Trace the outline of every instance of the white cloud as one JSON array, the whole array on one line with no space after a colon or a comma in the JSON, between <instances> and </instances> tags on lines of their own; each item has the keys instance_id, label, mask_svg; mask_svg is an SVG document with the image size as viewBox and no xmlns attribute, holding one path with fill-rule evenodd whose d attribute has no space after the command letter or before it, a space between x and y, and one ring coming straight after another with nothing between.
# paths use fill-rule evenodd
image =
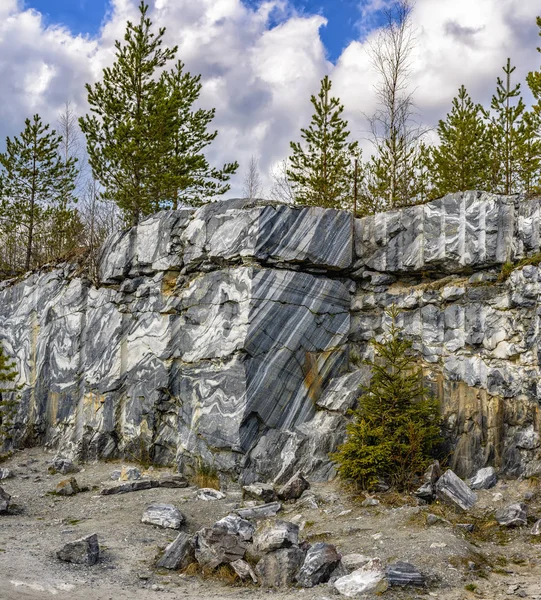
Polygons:
<instances>
[{"instance_id":1,"label":"white cloud","mask_svg":"<svg viewBox=\"0 0 541 600\"><path fill-rule=\"evenodd\" d=\"M290 140L299 138L299 128L308 124L311 115L310 94L317 93L322 75L330 73L336 94L343 100L352 131L357 137L367 136L367 125L362 113L369 114L376 108L373 90L375 77L366 51L375 12L389 0L373 0L360 11L362 37L345 48L336 65L328 63L318 30L326 25L322 16L296 13L287 0L267 0L254 9L237 0L153 0L150 15L155 24L167 27L166 44L179 46L178 56L192 73L201 73L204 86L200 101L204 107L217 107L214 125L220 133L209 154L216 165L236 158L242 164L231 194L240 194L245 170L252 155L258 158L268 190L270 168L288 154ZM541 64L541 55L534 50L539 43L535 18L539 11L538 0L417 0L412 18L417 29L417 46L413 64L412 85L420 114L431 127L445 115L459 86L464 83L476 101L488 102L507 56L517 65L517 81ZM53 123L67 99L77 111L86 111L85 82L95 81L114 57L114 39L122 39L127 19L138 20L137 0L114 0L98 38L72 35L66 28L46 26L38 13L13 0L0 0L0 138L20 132L25 118L36 112Z\"/></svg>"}]
</instances>

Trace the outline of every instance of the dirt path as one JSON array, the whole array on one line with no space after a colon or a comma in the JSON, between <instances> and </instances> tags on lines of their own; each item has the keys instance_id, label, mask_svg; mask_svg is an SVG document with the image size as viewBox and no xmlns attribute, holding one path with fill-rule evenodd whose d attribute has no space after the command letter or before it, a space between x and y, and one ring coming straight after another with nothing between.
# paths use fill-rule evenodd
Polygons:
<instances>
[{"instance_id":1,"label":"dirt path","mask_svg":"<svg viewBox=\"0 0 541 600\"><path fill-rule=\"evenodd\" d=\"M240 490L228 490L226 500L207 502L195 499L195 489L154 489L116 496L101 496L98 491L113 484L109 475L120 464L102 463L87 465L75 476L80 484L91 490L72 497L56 497L48 494L64 476L47 474L47 467L52 455L36 448L17 453L3 465L16 473L14 478L3 481L1 485L12 496L15 512L0 517L0 600L70 599L77 600L128 600L185 598L203 600L248 598L258 600L269 597L269 592L253 586L230 586L220 582L153 570L154 559L175 536L175 532L141 524L143 509L152 502L174 503L186 516L185 530L193 533L231 512L241 501ZM334 543L342 554L356 552L387 561L403 560L413 563L427 575L431 584L426 590L389 590L383 597L393 599L436 598L446 600L527 598L541 600L541 540L530 535L528 529L505 531L493 524L487 516L494 509L533 493L528 501L531 515L541 517L541 493L524 482L513 482L482 493L472 515L456 515L444 507L393 506L388 503L373 507L364 507L333 484L313 485L317 506L301 502L286 505L278 517L303 523L302 537L310 541L328 541ZM59 562L54 554L65 542L97 532L103 556L95 567L83 567ZM276 600L296 599L321 600L334 596L335 592L326 585L309 590L271 591ZM431 511L457 522L477 522L477 532L471 535L445 523L427 527L426 516ZM502 494L502 499L494 500L496 492Z\"/></svg>"}]
</instances>

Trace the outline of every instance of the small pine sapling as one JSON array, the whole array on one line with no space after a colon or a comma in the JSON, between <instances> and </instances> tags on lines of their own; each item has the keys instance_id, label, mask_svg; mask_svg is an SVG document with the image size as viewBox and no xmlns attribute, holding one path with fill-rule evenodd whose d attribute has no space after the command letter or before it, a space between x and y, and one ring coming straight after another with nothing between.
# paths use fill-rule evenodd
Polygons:
<instances>
[{"instance_id":1,"label":"small pine sapling","mask_svg":"<svg viewBox=\"0 0 541 600\"><path fill-rule=\"evenodd\" d=\"M9 445L12 440L12 432L13 422L19 401L17 394L17 388L14 383L18 373L15 369L15 363L7 356L1 343L0 344L0 447Z\"/></svg>"}]
</instances>

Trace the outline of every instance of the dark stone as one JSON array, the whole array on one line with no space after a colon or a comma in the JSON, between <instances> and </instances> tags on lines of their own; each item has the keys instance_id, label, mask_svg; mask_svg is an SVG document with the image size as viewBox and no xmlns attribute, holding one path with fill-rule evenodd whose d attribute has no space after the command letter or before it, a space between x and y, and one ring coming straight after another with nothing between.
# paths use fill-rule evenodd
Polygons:
<instances>
[{"instance_id":1,"label":"dark stone","mask_svg":"<svg viewBox=\"0 0 541 600\"><path fill-rule=\"evenodd\" d=\"M435 490L433 484L429 483L424 483L421 487L417 489L414 493L415 496L427 502L432 502L435 498Z\"/></svg>"},{"instance_id":2,"label":"dark stone","mask_svg":"<svg viewBox=\"0 0 541 600\"><path fill-rule=\"evenodd\" d=\"M99 547L97 534L93 534L78 540L65 544L63 548L57 552L57 556L61 561L79 564L84 564L90 566L96 564L99 559Z\"/></svg>"},{"instance_id":3,"label":"dark stone","mask_svg":"<svg viewBox=\"0 0 541 600\"><path fill-rule=\"evenodd\" d=\"M173 542L167 546L162 557L156 562L156 567L174 570L184 569L190 564L195 562L194 544L191 536L181 531Z\"/></svg>"},{"instance_id":4,"label":"dark stone","mask_svg":"<svg viewBox=\"0 0 541 600\"><path fill-rule=\"evenodd\" d=\"M254 520L258 520L267 518L275 516L278 512L282 510L282 505L278 502L274 502L254 507L241 509L236 510L236 513L241 517L245 519Z\"/></svg>"},{"instance_id":5,"label":"dark stone","mask_svg":"<svg viewBox=\"0 0 541 600\"><path fill-rule=\"evenodd\" d=\"M303 564L296 578L297 583L302 587L310 588L328 581L332 572L334 571L340 562L341 556L337 551L334 545L322 542L313 545L308 551Z\"/></svg>"},{"instance_id":6,"label":"dark stone","mask_svg":"<svg viewBox=\"0 0 541 600\"><path fill-rule=\"evenodd\" d=\"M290 548L283 548L266 554L257 564L256 569L256 574L262 587L273 588L283 588L292 585L299 570L304 562L305 556L305 552L299 548L292 547Z\"/></svg>"},{"instance_id":7,"label":"dark stone","mask_svg":"<svg viewBox=\"0 0 541 600\"><path fill-rule=\"evenodd\" d=\"M6 513L8 510L11 497L1 486L0 488L0 513Z\"/></svg>"},{"instance_id":8,"label":"dark stone","mask_svg":"<svg viewBox=\"0 0 541 600\"><path fill-rule=\"evenodd\" d=\"M386 578L390 586L406 586L410 585L415 586L424 586L426 582L425 578L418 570L418 569L411 564L406 562L398 561L388 566L385 573L386 574Z\"/></svg>"},{"instance_id":9,"label":"dark stone","mask_svg":"<svg viewBox=\"0 0 541 600\"><path fill-rule=\"evenodd\" d=\"M271 484L257 482L250 485L243 486L243 497L245 498L262 501L266 503L273 502L277 500L277 496L276 492Z\"/></svg>"},{"instance_id":10,"label":"dark stone","mask_svg":"<svg viewBox=\"0 0 541 600\"><path fill-rule=\"evenodd\" d=\"M462 479L459 478L453 471L449 469L440 477L436 483L436 496L442 501L464 510L468 510L475 504L477 497Z\"/></svg>"},{"instance_id":11,"label":"dark stone","mask_svg":"<svg viewBox=\"0 0 541 600\"><path fill-rule=\"evenodd\" d=\"M53 459L53 460L49 470L52 474L58 473L65 474L76 473L80 471L79 467L73 463L73 461L67 458L58 456Z\"/></svg>"},{"instance_id":12,"label":"dark stone","mask_svg":"<svg viewBox=\"0 0 541 600\"><path fill-rule=\"evenodd\" d=\"M101 495L111 495L120 494L144 490L160 487L159 481L155 480L139 480L137 481L129 482L119 485L108 488L104 488L101 492Z\"/></svg>"},{"instance_id":13,"label":"dark stone","mask_svg":"<svg viewBox=\"0 0 541 600\"><path fill-rule=\"evenodd\" d=\"M159 481L158 479L158 484L160 488L184 488L189 487L189 484L185 477L181 475L173 475L169 476L162 477Z\"/></svg>"},{"instance_id":14,"label":"dark stone","mask_svg":"<svg viewBox=\"0 0 541 600\"><path fill-rule=\"evenodd\" d=\"M496 511L495 516L496 519L500 525L508 527L519 527L527 524L527 506L523 503L515 503Z\"/></svg>"},{"instance_id":15,"label":"dark stone","mask_svg":"<svg viewBox=\"0 0 541 600\"><path fill-rule=\"evenodd\" d=\"M253 525L235 515L230 515L215 523L212 528L204 528L195 535L195 558L201 566L213 569L224 563L230 563L243 558L253 534Z\"/></svg>"},{"instance_id":16,"label":"dark stone","mask_svg":"<svg viewBox=\"0 0 541 600\"><path fill-rule=\"evenodd\" d=\"M300 471L299 471L278 490L278 498L284 501L293 500L297 500L304 492L310 488L310 484L302 475Z\"/></svg>"}]
</instances>

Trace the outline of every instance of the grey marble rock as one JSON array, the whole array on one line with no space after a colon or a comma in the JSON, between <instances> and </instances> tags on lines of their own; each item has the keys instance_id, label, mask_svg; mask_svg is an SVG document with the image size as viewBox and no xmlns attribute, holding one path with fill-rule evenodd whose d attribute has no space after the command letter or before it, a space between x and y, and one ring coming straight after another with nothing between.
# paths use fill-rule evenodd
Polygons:
<instances>
[{"instance_id":1,"label":"grey marble rock","mask_svg":"<svg viewBox=\"0 0 541 600\"><path fill-rule=\"evenodd\" d=\"M57 456L52 461L50 470L54 473L68 474L72 473L76 473L80 471L80 469L71 459L59 456Z\"/></svg>"},{"instance_id":2,"label":"grey marble rock","mask_svg":"<svg viewBox=\"0 0 541 600\"><path fill-rule=\"evenodd\" d=\"M413 492L415 496L426 502L432 502L435 498L436 494L435 487L431 482L425 483Z\"/></svg>"},{"instance_id":3,"label":"grey marble rock","mask_svg":"<svg viewBox=\"0 0 541 600\"><path fill-rule=\"evenodd\" d=\"M299 541L299 526L290 522L279 520L265 523L256 529L253 539L255 551L260 554L266 553L279 549L298 545Z\"/></svg>"},{"instance_id":4,"label":"grey marble rock","mask_svg":"<svg viewBox=\"0 0 541 600\"><path fill-rule=\"evenodd\" d=\"M163 528L179 529L185 520L184 516L174 505L155 503L146 507L141 518L141 522Z\"/></svg>"},{"instance_id":5,"label":"grey marble rock","mask_svg":"<svg viewBox=\"0 0 541 600\"><path fill-rule=\"evenodd\" d=\"M337 551L334 545L323 542L319 542L310 547L307 553L303 564L295 579L301 587L310 588L328 581L331 574L338 565L341 559L341 555Z\"/></svg>"},{"instance_id":6,"label":"grey marble rock","mask_svg":"<svg viewBox=\"0 0 541 600\"><path fill-rule=\"evenodd\" d=\"M298 500L306 490L310 489L310 484L299 470L278 490L278 498L283 501Z\"/></svg>"},{"instance_id":7,"label":"grey marble rock","mask_svg":"<svg viewBox=\"0 0 541 600\"><path fill-rule=\"evenodd\" d=\"M265 503L276 501L278 497L273 485L266 483L257 482L243 487L243 497L248 499L259 500Z\"/></svg>"},{"instance_id":8,"label":"grey marble rock","mask_svg":"<svg viewBox=\"0 0 541 600\"><path fill-rule=\"evenodd\" d=\"M125 483L111 487L102 489L100 493L103 495L109 495L122 494L131 492L135 492L154 488L159 487L159 482L156 480L140 480L138 481Z\"/></svg>"},{"instance_id":9,"label":"grey marble rock","mask_svg":"<svg viewBox=\"0 0 541 600\"><path fill-rule=\"evenodd\" d=\"M4 513L8 512L11 497L1 486L0 488L0 513Z\"/></svg>"},{"instance_id":10,"label":"grey marble rock","mask_svg":"<svg viewBox=\"0 0 541 600\"><path fill-rule=\"evenodd\" d=\"M173 542L166 547L164 552L156 564L156 568L163 568L173 570L182 570L195 561L193 537L184 532L180 532Z\"/></svg>"},{"instance_id":11,"label":"grey marble rock","mask_svg":"<svg viewBox=\"0 0 541 600\"><path fill-rule=\"evenodd\" d=\"M236 512L242 518L255 521L272 517L282 510L282 505L278 502L273 502L271 503L265 504L253 507L237 509Z\"/></svg>"},{"instance_id":12,"label":"grey marble rock","mask_svg":"<svg viewBox=\"0 0 541 600\"><path fill-rule=\"evenodd\" d=\"M233 514L225 517L216 522L215 526L224 530L229 534L239 536L243 541L248 542L252 541L255 529L255 526L249 521Z\"/></svg>"},{"instance_id":13,"label":"grey marble rock","mask_svg":"<svg viewBox=\"0 0 541 600\"><path fill-rule=\"evenodd\" d=\"M430 484L434 485L441 476L442 474L441 467L439 461L435 460L428 468L423 477L423 481Z\"/></svg>"},{"instance_id":14,"label":"grey marble rock","mask_svg":"<svg viewBox=\"0 0 541 600\"><path fill-rule=\"evenodd\" d=\"M386 568L385 573L386 578L390 586L424 586L426 583L426 579L416 567L409 563L401 561L396 562L391 564Z\"/></svg>"},{"instance_id":15,"label":"grey marble rock","mask_svg":"<svg viewBox=\"0 0 541 600\"><path fill-rule=\"evenodd\" d=\"M538 519L534 524L530 532L532 536L533 535L537 536L541 535L541 519Z\"/></svg>"},{"instance_id":16,"label":"grey marble rock","mask_svg":"<svg viewBox=\"0 0 541 600\"><path fill-rule=\"evenodd\" d=\"M73 477L63 480L56 484L54 491L55 494L61 496L71 496L75 495L80 492L80 489L77 480Z\"/></svg>"},{"instance_id":17,"label":"grey marble rock","mask_svg":"<svg viewBox=\"0 0 541 600\"><path fill-rule=\"evenodd\" d=\"M10 469L6 468L0 468L0 481L3 480L14 477L14 475L12 471Z\"/></svg>"},{"instance_id":18,"label":"grey marble rock","mask_svg":"<svg viewBox=\"0 0 541 600\"><path fill-rule=\"evenodd\" d=\"M71 542L66 543L57 553L57 558L61 560L61 561L91 566L97 563L100 555L100 551L97 534L92 534Z\"/></svg>"},{"instance_id":19,"label":"grey marble rock","mask_svg":"<svg viewBox=\"0 0 541 600\"><path fill-rule=\"evenodd\" d=\"M470 481L469 484L471 489L489 489L495 486L498 480L496 470L492 467L486 467L479 470L475 475Z\"/></svg>"},{"instance_id":20,"label":"grey marble rock","mask_svg":"<svg viewBox=\"0 0 541 600\"><path fill-rule=\"evenodd\" d=\"M245 525L240 524L233 519L226 518L216 523L210 528L205 528L199 531L195 537L195 556L198 563L203 567L214 569L221 565L244 559L249 541L248 536L254 530Z\"/></svg>"},{"instance_id":21,"label":"grey marble rock","mask_svg":"<svg viewBox=\"0 0 541 600\"><path fill-rule=\"evenodd\" d=\"M351 572L350 574L340 578L334 582L335 589L342 595L348 597L362 597L367 594L379 594L383 592L387 589L387 585L385 581L385 573L379 558L370 559L370 560L357 569Z\"/></svg>"},{"instance_id":22,"label":"grey marble rock","mask_svg":"<svg viewBox=\"0 0 541 600\"><path fill-rule=\"evenodd\" d=\"M164 488L172 488L179 489L189 487L189 483L184 476L180 475L165 475L160 478L157 482L159 487Z\"/></svg>"},{"instance_id":23,"label":"grey marble rock","mask_svg":"<svg viewBox=\"0 0 541 600\"><path fill-rule=\"evenodd\" d=\"M304 561L305 557L305 552L296 546L289 548L283 548L269 553L263 556L256 566L255 570L261 586L265 588L285 588L293 584L296 576Z\"/></svg>"},{"instance_id":24,"label":"grey marble rock","mask_svg":"<svg viewBox=\"0 0 541 600\"><path fill-rule=\"evenodd\" d=\"M201 500L208 501L222 500L226 498L226 494L218 490L211 488L200 488L196 493L196 497Z\"/></svg>"},{"instance_id":25,"label":"grey marble rock","mask_svg":"<svg viewBox=\"0 0 541 600\"><path fill-rule=\"evenodd\" d=\"M519 527L527 524L527 505L523 503L513 503L497 511L494 516L498 523L503 526L510 527Z\"/></svg>"},{"instance_id":26,"label":"grey marble rock","mask_svg":"<svg viewBox=\"0 0 541 600\"><path fill-rule=\"evenodd\" d=\"M465 482L461 479L449 468L437 481L435 485L436 493L437 497L442 501L450 504L463 510L470 510L477 500L476 494L469 488Z\"/></svg>"},{"instance_id":27,"label":"grey marble rock","mask_svg":"<svg viewBox=\"0 0 541 600\"><path fill-rule=\"evenodd\" d=\"M256 575L250 564L245 561L239 558L238 560L231 562L230 565L241 580L251 580L255 584L259 583Z\"/></svg>"}]
</instances>

